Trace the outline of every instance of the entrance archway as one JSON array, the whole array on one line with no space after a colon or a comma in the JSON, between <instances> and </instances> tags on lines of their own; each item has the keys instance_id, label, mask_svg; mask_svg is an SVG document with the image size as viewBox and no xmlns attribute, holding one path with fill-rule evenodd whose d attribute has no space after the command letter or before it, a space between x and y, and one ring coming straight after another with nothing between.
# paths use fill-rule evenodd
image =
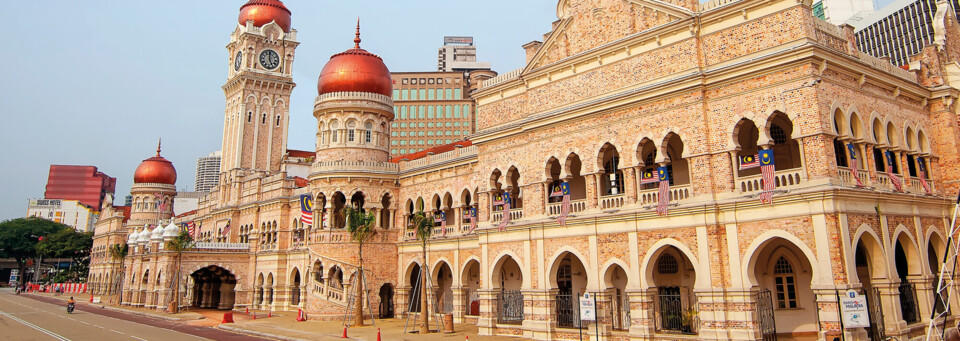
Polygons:
<instances>
[{"instance_id":1,"label":"entrance archway","mask_svg":"<svg viewBox=\"0 0 960 341\"><path fill-rule=\"evenodd\" d=\"M408 304L408 312L421 312L421 287L419 287L425 283L420 283L422 271L419 264L414 263L411 267L411 270L409 274L409 283L411 292L409 296L410 300Z\"/></svg>"},{"instance_id":2,"label":"entrance archway","mask_svg":"<svg viewBox=\"0 0 960 341\"><path fill-rule=\"evenodd\" d=\"M558 291L555 297L555 319L558 327L563 327L576 328L580 327L580 320L577 308L579 298L585 292L587 284L587 272L581 260L575 255L569 252L565 252L557 257L551 269L551 276L554 280L550 288Z\"/></svg>"},{"instance_id":3,"label":"entrance archway","mask_svg":"<svg viewBox=\"0 0 960 341\"><path fill-rule=\"evenodd\" d=\"M521 290L523 283L523 276L522 269L514 258L510 256L505 256L497 262L492 273L492 288L499 289L496 300L496 305L497 323L508 324L522 324L524 317L524 298Z\"/></svg>"},{"instance_id":4,"label":"entrance archway","mask_svg":"<svg viewBox=\"0 0 960 341\"><path fill-rule=\"evenodd\" d=\"M754 278L759 288L761 293L769 293L769 296L758 296L758 303L761 297L770 297L765 300L772 304L772 308L776 333L786 336L799 337L815 336L819 330L817 302L812 289L813 269L810 261L802 250L790 241L780 237L771 237L760 246L750 260Z\"/></svg>"},{"instance_id":5,"label":"entrance archway","mask_svg":"<svg viewBox=\"0 0 960 341\"><path fill-rule=\"evenodd\" d=\"M453 280L451 270L449 266L445 261L436 266L436 280L433 284L435 293L435 301L437 304L441 313L453 313L453 297L452 284Z\"/></svg>"},{"instance_id":6,"label":"entrance archway","mask_svg":"<svg viewBox=\"0 0 960 341\"><path fill-rule=\"evenodd\" d=\"M604 277L605 292L610 299L611 322L613 330L625 331L629 329L630 321L630 305L625 290L627 283L627 275L623 268L619 265L613 263L607 270Z\"/></svg>"},{"instance_id":7,"label":"entrance archway","mask_svg":"<svg viewBox=\"0 0 960 341\"><path fill-rule=\"evenodd\" d=\"M478 292L481 288L480 277L480 263L476 260L470 260L465 267L465 269L461 276L461 282L464 292L466 307L466 315L477 316L479 315L480 301Z\"/></svg>"},{"instance_id":8,"label":"entrance archway","mask_svg":"<svg viewBox=\"0 0 960 341\"><path fill-rule=\"evenodd\" d=\"M394 318L394 290L393 285L389 283L384 283L381 287L379 291L379 296L380 300L379 307L379 318Z\"/></svg>"},{"instance_id":9,"label":"entrance archway","mask_svg":"<svg viewBox=\"0 0 960 341\"><path fill-rule=\"evenodd\" d=\"M656 327L658 331L688 334L698 334L697 310L698 306L694 291L696 276L696 270L688 256L675 246L666 246L656 251L652 266L647 268L651 273L652 280L651 284L655 289L656 298L654 302Z\"/></svg>"},{"instance_id":10,"label":"entrance archway","mask_svg":"<svg viewBox=\"0 0 960 341\"><path fill-rule=\"evenodd\" d=\"M227 270L217 266L213 265L200 269L191 274L194 286L193 291L194 292L192 306L202 308L219 309L228 310L233 309L235 298L235 294L234 289L237 283L236 277Z\"/></svg>"},{"instance_id":11,"label":"entrance archway","mask_svg":"<svg viewBox=\"0 0 960 341\"><path fill-rule=\"evenodd\" d=\"M300 303L300 283L301 281L299 269L295 268L293 274L291 278L291 283L292 283L290 288L291 292L291 306L298 306Z\"/></svg>"}]
</instances>

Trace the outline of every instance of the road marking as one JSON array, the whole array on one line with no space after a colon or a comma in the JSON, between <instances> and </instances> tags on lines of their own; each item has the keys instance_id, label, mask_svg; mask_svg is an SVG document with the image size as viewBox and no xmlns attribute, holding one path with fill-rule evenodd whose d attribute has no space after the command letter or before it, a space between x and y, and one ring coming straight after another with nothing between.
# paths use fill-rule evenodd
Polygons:
<instances>
[{"instance_id":1,"label":"road marking","mask_svg":"<svg viewBox=\"0 0 960 341\"><path fill-rule=\"evenodd\" d=\"M134 336L130 336L133 338L143 341L148 341L148 340Z\"/></svg>"},{"instance_id":2,"label":"road marking","mask_svg":"<svg viewBox=\"0 0 960 341\"><path fill-rule=\"evenodd\" d=\"M113 329L109 329L112 331L116 333L118 333L122 335L126 335L124 333Z\"/></svg>"},{"instance_id":3,"label":"road marking","mask_svg":"<svg viewBox=\"0 0 960 341\"><path fill-rule=\"evenodd\" d=\"M0 310L0 314L23 324L34 329L44 333L57 339L63 341L70 341L70 340L60 335L23 320L22 320L7 313Z\"/></svg>"}]
</instances>

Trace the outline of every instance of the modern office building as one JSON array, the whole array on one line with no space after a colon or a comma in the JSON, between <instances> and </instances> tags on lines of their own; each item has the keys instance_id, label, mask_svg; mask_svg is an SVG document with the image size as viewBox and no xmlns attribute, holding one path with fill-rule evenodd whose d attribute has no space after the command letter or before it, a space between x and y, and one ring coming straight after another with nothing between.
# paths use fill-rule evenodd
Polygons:
<instances>
[{"instance_id":1,"label":"modern office building","mask_svg":"<svg viewBox=\"0 0 960 341\"><path fill-rule=\"evenodd\" d=\"M394 84L393 95L395 118L391 125L390 155L395 156L417 152L429 148L462 140L475 131L474 108L476 103L469 95L470 89L469 78L464 72L453 71L449 72L395 72L390 74Z\"/></svg>"},{"instance_id":2,"label":"modern office building","mask_svg":"<svg viewBox=\"0 0 960 341\"><path fill-rule=\"evenodd\" d=\"M70 226L81 232L92 232L95 224L98 218L99 207L94 208L83 203L77 200L59 199L30 199L28 206L27 217L40 217Z\"/></svg>"},{"instance_id":3,"label":"modern office building","mask_svg":"<svg viewBox=\"0 0 960 341\"><path fill-rule=\"evenodd\" d=\"M873 11L877 8L875 8L872 0L816 0L812 6L814 16L836 25L840 25L858 13L865 11Z\"/></svg>"},{"instance_id":4,"label":"modern office building","mask_svg":"<svg viewBox=\"0 0 960 341\"><path fill-rule=\"evenodd\" d=\"M937 0L898 0L877 11L859 13L845 23L854 27L857 47L861 51L870 55L881 58L889 57L891 63L896 66L908 66L911 56L918 54L926 46L932 44L935 38L934 22L943 22L943 15L952 12L955 16L959 14L960 5L959 0L950 0L941 2L943 12L937 21L938 4Z\"/></svg>"},{"instance_id":5,"label":"modern office building","mask_svg":"<svg viewBox=\"0 0 960 341\"><path fill-rule=\"evenodd\" d=\"M98 211L106 194L114 193L117 179L100 172L96 166L72 165L51 165L49 170L44 199L54 199L75 200Z\"/></svg>"},{"instance_id":6,"label":"modern office building","mask_svg":"<svg viewBox=\"0 0 960 341\"><path fill-rule=\"evenodd\" d=\"M477 49L474 43L473 37L453 36L444 37L444 45L438 49L438 71L442 72L457 71L489 70L491 67L489 62L477 62Z\"/></svg>"},{"instance_id":7,"label":"modern office building","mask_svg":"<svg viewBox=\"0 0 960 341\"><path fill-rule=\"evenodd\" d=\"M198 192L206 192L216 187L219 182L221 151L216 151L204 157L198 158L196 170L195 191Z\"/></svg>"}]
</instances>

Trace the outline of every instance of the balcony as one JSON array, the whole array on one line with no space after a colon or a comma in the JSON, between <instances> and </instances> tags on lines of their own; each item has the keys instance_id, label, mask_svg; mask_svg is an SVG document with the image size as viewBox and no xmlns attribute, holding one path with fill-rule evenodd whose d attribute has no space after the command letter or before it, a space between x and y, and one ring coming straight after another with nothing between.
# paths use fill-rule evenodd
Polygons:
<instances>
[{"instance_id":1,"label":"balcony","mask_svg":"<svg viewBox=\"0 0 960 341\"><path fill-rule=\"evenodd\" d=\"M202 242L195 243L194 248L199 251L216 251L239 252L244 252L249 250L249 243L224 243Z\"/></svg>"},{"instance_id":2,"label":"balcony","mask_svg":"<svg viewBox=\"0 0 960 341\"><path fill-rule=\"evenodd\" d=\"M843 185L852 187L857 185L856 177L855 179L851 168L841 167L838 170L839 176L843 184ZM865 170L857 170L857 174L860 176L861 181L864 186L868 185L870 179L869 172Z\"/></svg>"},{"instance_id":3,"label":"balcony","mask_svg":"<svg viewBox=\"0 0 960 341\"><path fill-rule=\"evenodd\" d=\"M789 188L798 186L803 178L803 168L796 168L794 169L775 171L775 188ZM738 187L741 193L748 194L758 193L763 190L761 178L763 176L759 174L753 176L738 178Z\"/></svg>"},{"instance_id":4,"label":"balcony","mask_svg":"<svg viewBox=\"0 0 960 341\"><path fill-rule=\"evenodd\" d=\"M510 210L510 217L511 221L516 220L523 218L523 208L515 208ZM503 216L503 211L499 211L493 213L491 217L491 221L496 222L500 221Z\"/></svg>"},{"instance_id":5,"label":"balcony","mask_svg":"<svg viewBox=\"0 0 960 341\"><path fill-rule=\"evenodd\" d=\"M670 202L675 202L684 200L690 198L691 185L687 184L688 185L672 186L669 188L670 198ZM644 190L639 192L638 199L641 205L649 205L658 203L659 189L655 188L656 189Z\"/></svg>"},{"instance_id":6,"label":"balcony","mask_svg":"<svg viewBox=\"0 0 960 341\"><path fill-rule=\"evenodd\" d=\"M909 188L910 192L914 193L925 194L926 190L923 187L921 182L919 178L911 178L909 181L910 185ZM935 191L932 180L927 179L927 184L932 194Z\"/></svg>"},{"instance_id":7,"label":"balcony","mask_svg":"<svg viewBox=\"0 0 960 341\"><path fill-rule=\"evenodd\" d=\"M609 209L618 208L623 206L625 202L625 195L621 194L616 195L610 195L601 197L600 204L600 208L604 210Z\"/></svg>"},{"instance_id":8,"label":"balcony","mask_svg":"<svg viewBox=\"0 0 960 341\"><path fill-rule=\"evenodd\" d=\"M581 199L579 200L574 200L570 202L570 213L578 213L586 210L586 199ZM548 210L550 216L561 214L561 207L562 203L548 203Z\"/></svg>"}]
</instances>

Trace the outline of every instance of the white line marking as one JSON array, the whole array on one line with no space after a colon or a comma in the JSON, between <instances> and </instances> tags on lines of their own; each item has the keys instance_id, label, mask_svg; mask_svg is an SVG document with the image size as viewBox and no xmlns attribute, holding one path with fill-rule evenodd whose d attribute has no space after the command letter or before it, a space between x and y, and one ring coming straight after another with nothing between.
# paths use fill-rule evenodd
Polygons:
<instances>
[{"instance_id":1,"label":"white line marking","mask_svg":"<svg viewBox=\"0 0 960 341\"><path fill-rule=\"evenodd\" d=\"M15 317L5 312L1 311L0 310L0 314L23 324L34 329L44 333L57 339L61 341L71 341L69 339L33 324Z\"/></svg>"},{"instance_id":2,"label":"white line marking","mask_svg":"<svg viewBox=\"0 0 960 341\"><path fill-rule=\"evenodd\" d=\"M124 333L113 329L109 329L112 331L116 333L118 333L124 335L125 335Z\"/></svg>"},{"instance_id":3,"label":"white line marking","mask_svg":"<svg viewBox=\"0 0 960 341\"><path fill-rule=\"evenodd\" d=\"M148 340L134 336L131 336L132 338L144 341L148 341Z\"/></svg>"}]
</instances>

